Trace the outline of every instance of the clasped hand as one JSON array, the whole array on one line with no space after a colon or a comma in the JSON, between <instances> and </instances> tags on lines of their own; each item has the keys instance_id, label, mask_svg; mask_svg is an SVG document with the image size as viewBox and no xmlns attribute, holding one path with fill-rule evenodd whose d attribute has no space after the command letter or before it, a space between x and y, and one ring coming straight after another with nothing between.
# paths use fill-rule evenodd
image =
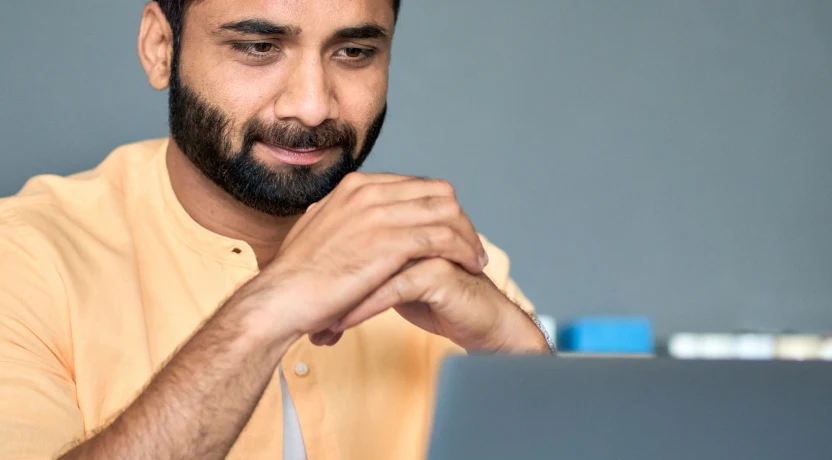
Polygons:
<instances>
[{"instance_id":1,"label":"clasped hand","mask_svg":"<svg viewBox=\"0 0 832 460\"><path fill-rule=\"evenodd\" d=\"M489 260L478 235L456 198L454 189L448 182L388 174L351 173L331 194L311 207L297 222L285 239L275 260L261 272L257 281L275 294L266 297L283 321L288 321L298 335L308 334L316 345L334 345L345 331L391 308L411 323L431 333L441 335L470 351L547 351L545 340L528 316L500 291L483 272Z\"/></svg>"}]
</instances>

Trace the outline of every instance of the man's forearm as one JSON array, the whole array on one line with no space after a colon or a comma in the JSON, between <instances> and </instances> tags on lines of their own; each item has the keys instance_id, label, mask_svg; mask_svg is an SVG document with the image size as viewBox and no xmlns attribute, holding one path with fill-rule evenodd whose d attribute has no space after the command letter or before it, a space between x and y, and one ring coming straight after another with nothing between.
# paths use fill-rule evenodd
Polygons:
<instances>
[{"instance_id":1,"label":"man's forearm","mask_svg":"<svg viewBox=\"0 0 832 460\"><path fill-rule=\"evenodd\" d=\"M264 321L257 321L255 308L250 301L232 298L181 348L141 394L116 420L97 435L64 455L61 459L96 459L129 458L177 459L184 458L220 459L225 457L246 424L286 350L298 338L289 333L271 333L263 328Z\"/></svg>"}]
</instances>

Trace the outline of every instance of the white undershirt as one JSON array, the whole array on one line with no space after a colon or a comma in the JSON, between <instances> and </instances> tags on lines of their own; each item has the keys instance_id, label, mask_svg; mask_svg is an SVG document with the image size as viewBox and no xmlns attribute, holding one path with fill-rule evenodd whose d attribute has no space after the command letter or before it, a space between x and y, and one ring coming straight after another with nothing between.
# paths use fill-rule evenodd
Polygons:
<instances>
[{"instance_id":1,"label":"white undershirt","mask_svg":"<svg viewBox=\"0 0 832 460\"><path fill-rule=\"evenodd\" d=\"M283 460L307 460L307 458L300 425L296 410L290 395L281 364L278 366L280 378L280 384L282 393L283 409Z\"/></svg>"}]
</instances>

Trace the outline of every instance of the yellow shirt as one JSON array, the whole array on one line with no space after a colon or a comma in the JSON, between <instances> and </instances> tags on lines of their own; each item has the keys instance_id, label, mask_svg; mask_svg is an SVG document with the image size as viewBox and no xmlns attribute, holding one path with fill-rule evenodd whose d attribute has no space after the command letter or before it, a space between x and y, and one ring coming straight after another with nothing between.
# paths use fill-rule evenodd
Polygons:
<instances>
[{"instance_id":1,"label":"yellow shirt","mask_svg":"<svg viewBox=\"0 0 832 460\"><path fill-rule=\"evenodd\" d=\"M0 200L0 460L53 458L73 441L86 439L126 407L170 356L236 289L259 272L255 256L248 244L210 232L193 221L173 194L165 162L167 140L156 140L120 147L94 170L68 177L42 176L31 179L16 196ZM309 459L413 460L424 456L429 433L435 380L441 357L456 348L446 339L428 334L389 311L347 332L336 347L316 347L305 338L293 345L282 360L289 392L295 405ZM229 458L250 459L281 459L283 437L281 389L277 371ZM485 242L491 261L485 273L524 308L532 308L508 276L508 259L502 251Z\"/></svg>"}]
</instances>

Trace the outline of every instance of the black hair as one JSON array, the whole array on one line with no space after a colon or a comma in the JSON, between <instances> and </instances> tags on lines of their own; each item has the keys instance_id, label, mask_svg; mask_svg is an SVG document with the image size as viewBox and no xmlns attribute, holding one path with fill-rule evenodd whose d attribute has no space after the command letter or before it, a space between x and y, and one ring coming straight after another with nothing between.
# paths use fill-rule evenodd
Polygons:
<instances>
[{"instance_id":1,"label":"black hair","mask_svg":"<svg viewBox=\"0 0 832 460\"><path fill-rule=\"evenodd\" d=\"M172 29L174 38L174 52L178 51L181 38L185 12L189 5L200 0L154 0L158 2ZM400 10L401 0L392 0L394 11L394 18L397 19Z\"/></svg>"}]
</instances>

